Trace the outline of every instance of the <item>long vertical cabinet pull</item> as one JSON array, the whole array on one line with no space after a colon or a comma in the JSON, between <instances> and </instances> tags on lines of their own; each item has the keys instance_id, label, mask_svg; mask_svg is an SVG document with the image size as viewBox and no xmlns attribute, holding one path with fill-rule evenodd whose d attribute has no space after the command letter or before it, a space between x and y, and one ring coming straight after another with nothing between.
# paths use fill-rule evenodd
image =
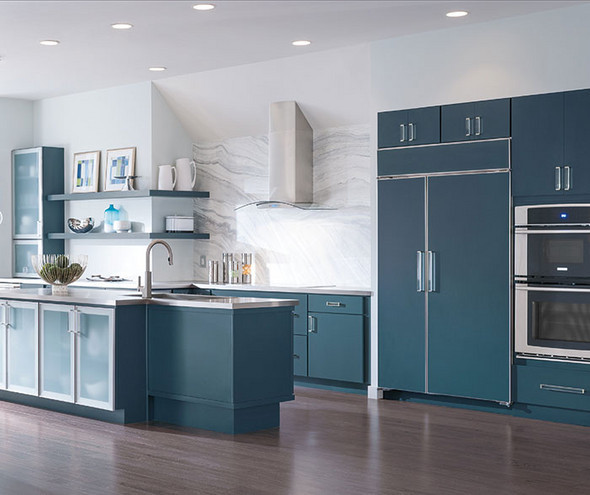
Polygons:
<instances>
[{"instance_id":1,"label":"long vertical cabinet pull","mask_svg":"<svg viewBox=\"0 0 590 495\"><path fill-rule=\"evenodd\" d=\"M572 183L572 171L571 167L567 166L564 166L564 185L563 189L564 191L568 191L572 189L573 184Z\"/></svg>"},{"instance_id":2,"label":"long vertical cabinet pull","mask_svg":"<svg viewBox=\"0 0 590 495\"><path fill-rule=\"evenodd\" d=\"M415 140L416 138L416 128L417 128L416 124L412 123L409 123L408 128L409 126L409 139L407 139L411 142Z\"/></svg>"},{"instance_id":3,"label":"long vertical cabinet pull","mask_svg":"<svg viewBox=\"0 0 590 495\"><path fill-rule=\"evenodd\" d=\"M317 333L317 329L315 321L315 317L311 316L308 316L308 333Z\"/></svg>"},{"instance_id":4,"label":"long vertical cabinet pull","mask_svg":"<svg viewBox=\"0 0 590 495\"><path fill-rule=\"evenodd\" d=\"M405 142L406 140L406 127L404 124L400 124L400 142Z\"/></svg>"},{"instance_id":5,"label":"long vertical cabinet pull","mask_svg":"<svg viewBox=\"0 0 590 495\"><path fill-rule=\"evenodd\" d=\"M562 186L561 177L561 167L555 167L555 190L557 191L561 190Z\"/></svg>"},{"instance_id":6,"label":"long vertical cabinet pull","mask_svg":"<svg viewBox=\"0 0 590 495\"><path fill-rule=\"evenodd\" d=\"M465 127L466 133L465 135L466 137L471 136L472 132L471 127L471 118L467 117L466 119L465 117Z\"/></svg>"},{"instance_id":7,"label":"long vertical cabinet pull","mask_svg":"<svg viewBox=\"0 0 590 495\"><path fill-rule=\"evenodd\" d=\"M432 251L428 251L428 292L433 293L431 292L436 292L436 282L435 253Z\"/></svg>"},{"instance_id":8,"label":"long vertical cabinet pull","mask_svg":"<svg viewBox=\"0 0 590 495\"><path fill-rule=\"evenodd\" d=\"M425 253L422 251L417 251L417 292L425 292L425 280L424 282L425 268L424 259Z\"/></svg>"},{"instance_id":9,"label":"long vertical cabinet pull","mask_svg":"<svg viewBox=\"0 0 590 495\"><path fill-rule=\"evenodd\" d=\"M476 136L480 136L482 132L482 120L480 116L476 116L475 119L475 134Z\"/></svg>"}]
</instances>

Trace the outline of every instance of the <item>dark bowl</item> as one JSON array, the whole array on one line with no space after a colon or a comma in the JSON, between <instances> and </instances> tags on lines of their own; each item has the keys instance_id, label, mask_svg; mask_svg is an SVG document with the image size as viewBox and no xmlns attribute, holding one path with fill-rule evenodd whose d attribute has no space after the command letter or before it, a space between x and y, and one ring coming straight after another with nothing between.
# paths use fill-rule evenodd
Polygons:
<instances>
[{"instance_id":1,"label":"dark bowl","mask_svg":"<svg viewBox=\"0 0 590 495\"><path fill-rule=\"evenodd\" d=\"M89 217L83 220L81 220L74 218L69 218L67 222L69 228L72 232L77 233L86 233L92 230L94 226L94 219Z\"/></svg>"}]
</instances>

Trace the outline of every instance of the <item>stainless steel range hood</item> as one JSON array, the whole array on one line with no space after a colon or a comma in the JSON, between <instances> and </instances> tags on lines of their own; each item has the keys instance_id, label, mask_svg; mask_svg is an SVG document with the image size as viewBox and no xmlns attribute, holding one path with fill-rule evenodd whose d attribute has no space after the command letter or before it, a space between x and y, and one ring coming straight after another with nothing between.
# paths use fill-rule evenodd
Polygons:
<instances>
[{"instance_id":1,"label":"stainless steel range hood","mask_svg":"<svg viewBox=\"0 0 590 495\"><path fill-rule=\"evenodd\" d=\"M302 209L323 209L313 205L313 130L298 105L295 101L271 102L269 113L270 122L269 129L269 196L268 200L249 203L235 208L236 210L247 206L254 205L260 208L285 207L294 207Z\"/></svg>"}]
</instances>

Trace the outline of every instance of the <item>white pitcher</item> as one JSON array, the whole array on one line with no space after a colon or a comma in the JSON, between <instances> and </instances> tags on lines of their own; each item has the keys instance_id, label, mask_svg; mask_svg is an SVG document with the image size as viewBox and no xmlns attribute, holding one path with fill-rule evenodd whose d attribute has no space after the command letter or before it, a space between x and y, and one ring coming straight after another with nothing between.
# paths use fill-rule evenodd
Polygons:
<instances>
[{"instance_id":1,"label":"white pitcher","mask_svg":"<svg viewBox=\"0 0 590 495\"><path fill-rule=\"evenodd\" d=\"M188 158L180 158L176 160L176 166L178 178L175 190L190 191L194 188L196 180L196 166L195 161L192 161Z\"/></svg>"},{"instance_id":2,"label":"white pitcher","mask_svg":"<svg viewBox=\"0 0 590 495\"><path fill-rule=\"evenodd\" d=\"M177 172L175 167L171 165L159 165L158 182L158 190L173 190L176 184L177 180Z\"/></svg>"}]
</instances>

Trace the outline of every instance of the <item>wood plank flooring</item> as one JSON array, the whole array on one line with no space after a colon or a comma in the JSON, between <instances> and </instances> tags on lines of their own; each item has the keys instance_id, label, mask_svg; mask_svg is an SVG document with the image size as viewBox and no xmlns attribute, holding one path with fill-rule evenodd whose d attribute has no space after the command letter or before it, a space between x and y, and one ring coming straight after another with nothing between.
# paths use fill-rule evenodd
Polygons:
<instances>
[{"instance_id":1,"label":"wood plank flooring","mask_svg":"<svg viewBox=\"0 0 590 495\"><path fill-rule=\"evenodd\" d=\"M367 397L296 387L296 400L281 406L281 428L250 434L233 436L161 424L115 425L8 403L0 402L0 495L69 494L259 494L265 495L366 494L538 494L590 493L590 428L435 406L393 401L367 401Z\"/></svg>"}]
</instances>

